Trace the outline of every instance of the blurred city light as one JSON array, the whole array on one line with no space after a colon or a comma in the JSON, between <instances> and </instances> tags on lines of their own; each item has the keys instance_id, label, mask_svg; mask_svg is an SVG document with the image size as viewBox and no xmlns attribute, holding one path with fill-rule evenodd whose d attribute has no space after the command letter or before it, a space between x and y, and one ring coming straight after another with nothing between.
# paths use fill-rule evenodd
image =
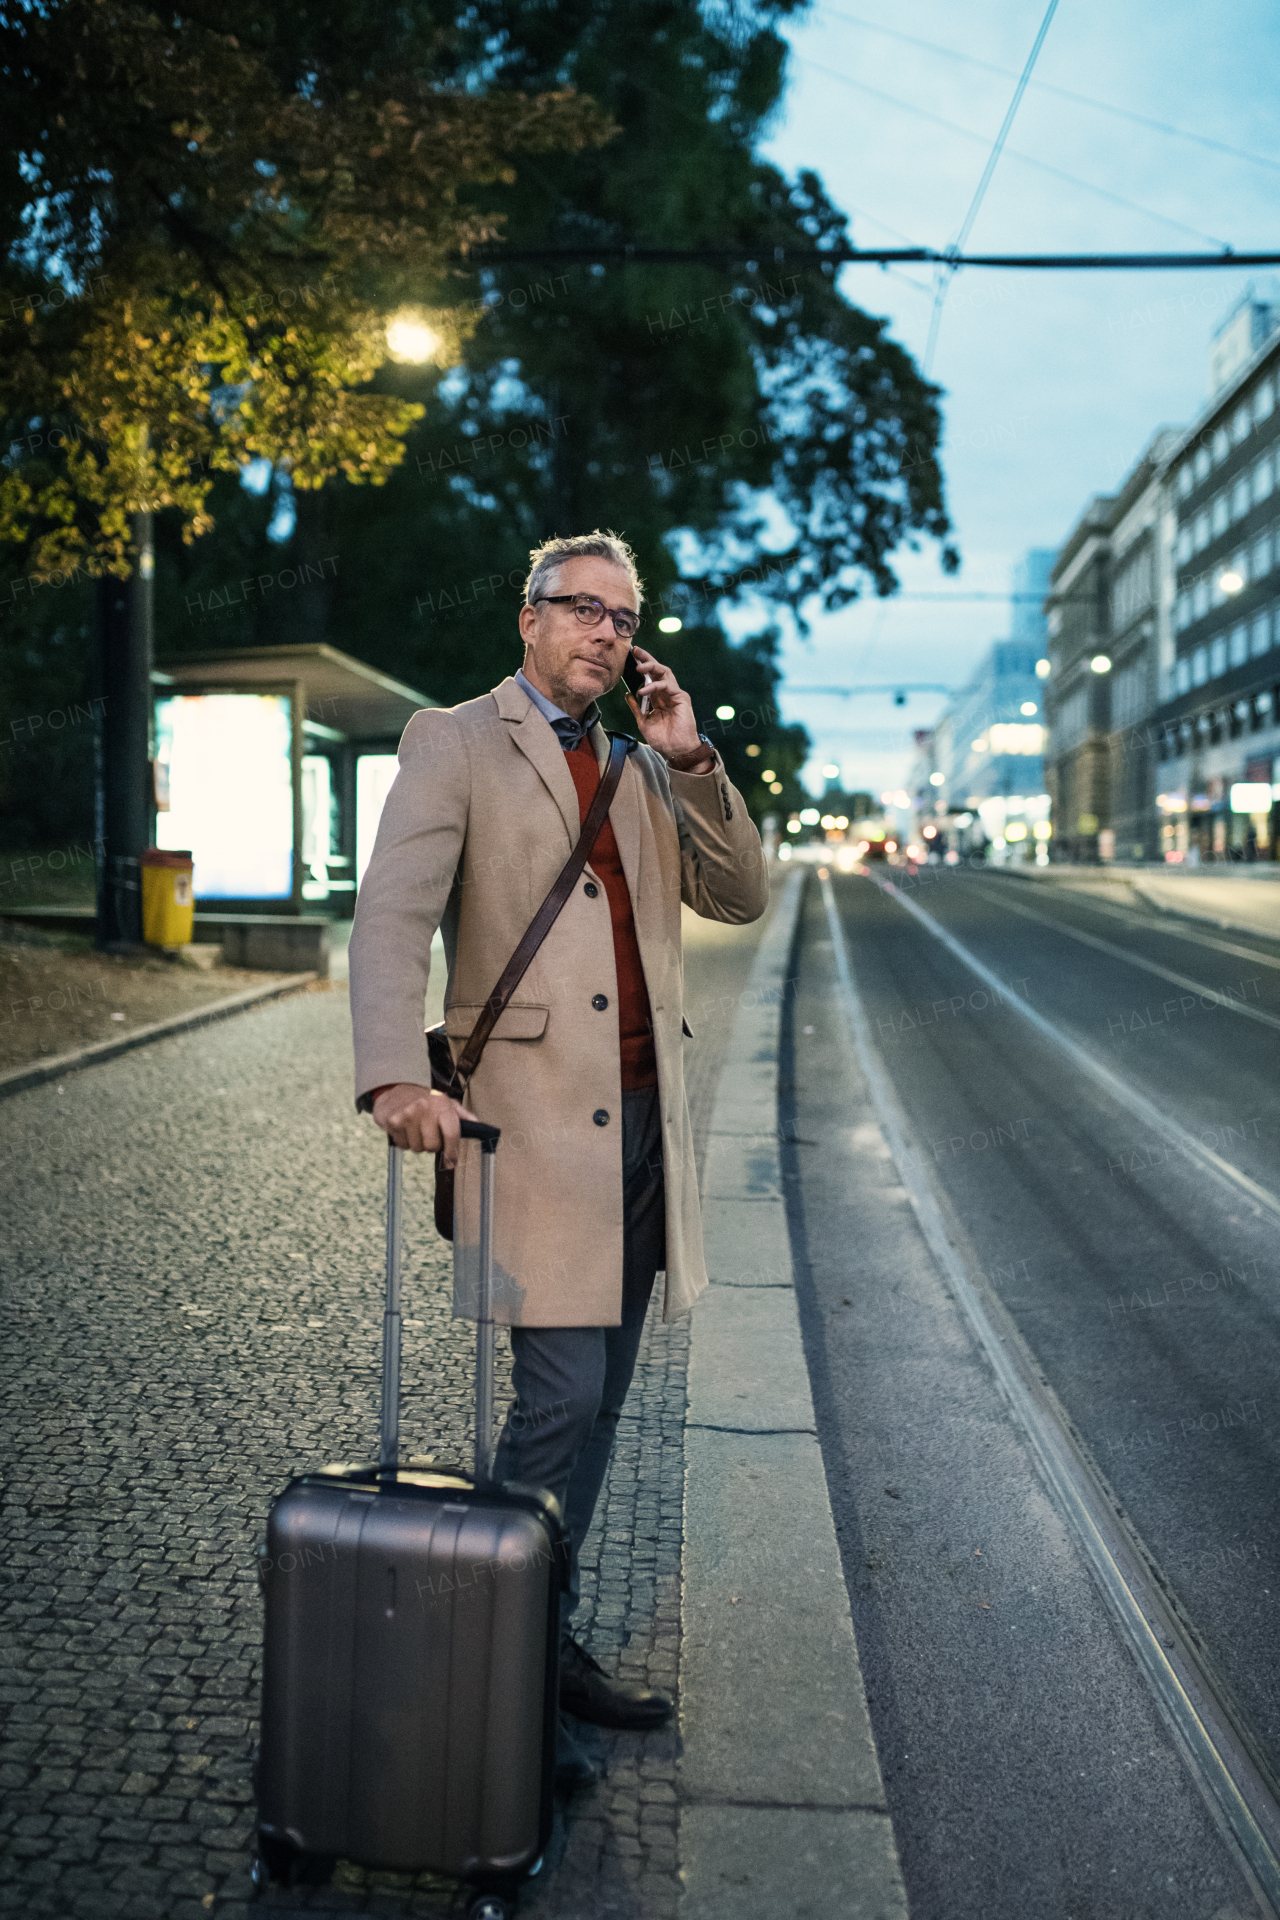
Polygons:
<instances>
[{"instance_id":1,"label":"blurred city light","mask_svg":"<svg viewBox=\"0 0 1280 1920\"><path fill-rule=\"evenodd\" d=\"M429 361L440 349L443 343L440 336L413 310L403 310L392 318L388 325L386 335L388 347L393 358L401 362L419 364Z\"/></svg>"},{"instance_id":2,"label":"blurred city light","mask_svg":"<svg viewBox=\"0 0 1280 1920\"><path fill-rule=\"evenodd\" d=\"M682 620L675 616L666 616L658 621L658 631L665 633L674 633L682 630ZM748 752L753 751L749 747Z\"/></svg>"},{"instance_id":3,"label":"blurred city light","mask_svg":"<svg viewBox=\"0 0 1280 1920\"><path fill-rule=\"evenodd\" d=\"M939 771L935 771L929 775L929 782L933 787L941 786L944 782L945 777L943 773Z\"/></svg>"},{"instance_id":4,"label":"blurred city light","mask_svg":"<svg viewBox=\"0 0 1280 1920\"><path fill-rule=\"evenodd\" d=\"M735 708L730 705L720 705L715 710L716 718L723 720L732 720L735 716Z\"/></svg>"},{"instance_id":5,"label":"blurred city light","mask_svg":"<svg viewBox=\"0 0 1280 1920\"><path fill-rule=\"evenodd\" d=\"M1099 675L1110 671L1112 663L1110 657L1101 653L1094 656L1090 662L1091 670Z\"/></svg>"},{"instance_id":6,"label":"blurred city light","mask_svg":"<svg viewBox=\"0 0 1280 1920\"><path fill-rule=\"evenodd\" d=\"M1036 661L1035 672L1037 677L1043 679L1048 678L1051 672L1051 662L1046 658L1042 658Z\"/></svg>"}]
</instances>

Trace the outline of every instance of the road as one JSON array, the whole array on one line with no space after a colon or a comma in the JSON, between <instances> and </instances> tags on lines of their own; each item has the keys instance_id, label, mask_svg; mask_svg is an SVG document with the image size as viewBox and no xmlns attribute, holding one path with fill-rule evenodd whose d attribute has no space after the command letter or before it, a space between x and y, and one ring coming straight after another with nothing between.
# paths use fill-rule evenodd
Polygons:
<instances>
[{"instance_id":1,"label":"road","mask_svg":"<svg viewBox=\"0 0 1280 1920\"><path fill-rule=\"evenodd\" d=\"M1263 1767L1280 1772L1280 1576L1276 1516L1280 1138L1280 946L989 873L831 875L827 893L811 878L797 950L783 1074L792 1231L820 1429L890 1804L916 1920L1112 1920L1222 1920L1260 1910L1037 1463L960 1299L926 1242L907 1189L933 1197L952 1252L1036 1372L1045 1401L1122 1514ZM902 1130L896 1162L853 1041L841 962Z\"/></svg>"}]
</instances>

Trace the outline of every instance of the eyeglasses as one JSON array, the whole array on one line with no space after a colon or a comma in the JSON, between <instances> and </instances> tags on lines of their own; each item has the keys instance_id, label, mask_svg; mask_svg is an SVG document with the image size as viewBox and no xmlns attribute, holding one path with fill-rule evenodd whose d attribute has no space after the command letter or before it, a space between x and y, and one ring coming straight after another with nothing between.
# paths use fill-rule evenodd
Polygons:
<instances>
[{"instance_id":1,"label":"eyeglasses","mask_svg":"<svg viewBox=\"0 0 1280 1920\"><path fill-rule=\"evenodd\" d=\"M558 595L554 596L539 596L535 604L570 604L578 621L585 627L594 627L608 614L612 621L615 635L628 641L633 639L640 625L640 615L632 609L607 607L602 601L592 596L578 595Z\"/></svg>"}]
</instances>

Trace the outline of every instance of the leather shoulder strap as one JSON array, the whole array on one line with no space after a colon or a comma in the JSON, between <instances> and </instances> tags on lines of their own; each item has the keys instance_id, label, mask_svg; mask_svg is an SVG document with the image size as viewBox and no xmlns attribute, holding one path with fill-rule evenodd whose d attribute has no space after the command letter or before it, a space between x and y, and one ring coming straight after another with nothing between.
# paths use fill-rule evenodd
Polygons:
<instances>
[{"instance_id":1,"label":"leather shoulder strap","mask_svg":"<svg viewBox=\"0 0 1280 1920\"><path fill-rule=\"evenodd\" d=\"M613 734L610 739L609 757L574 849L501 974L469 1036L456 1065L455 1082L467 1082L474 1073L493 1029L567 900L591 854L619 783L631 743L625 735Z\"/></svg>"}]
</instances>

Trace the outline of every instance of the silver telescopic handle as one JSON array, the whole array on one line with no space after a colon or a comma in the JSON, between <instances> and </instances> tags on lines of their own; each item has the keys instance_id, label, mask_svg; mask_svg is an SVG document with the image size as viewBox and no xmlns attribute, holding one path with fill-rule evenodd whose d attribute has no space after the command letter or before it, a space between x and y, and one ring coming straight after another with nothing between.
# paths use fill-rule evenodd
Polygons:
<instances>
[{"instance_id":1,"label":"silver telescopic handle","mask_svg":"<svg viewBox=\"0 0 1280 1920\"><path fill-rule=\"evenodd\" d=\"M398 1464L401 1345L401 1290L402 1152L388 1139L387 1175L386 1287L383 1330L381 1417L379 1467L394 1472Z\"/></svg>"},{"instance_id":2,"label":"silver telescopic handle","mask_svg":"<svg viewBox=\"0 0 1280 1920\"><path fill-rule=\"evenodd\" d=\"M475 1480L482 1483L490 1479L492 1464L492 1442L494 1415L494 1325L492 1317L492 1254L496 1129L495 1138L482 1141L480 1205L479 1268L479 1291L477 1321L475 1430Z\"/></svg>"}]
</instances>

